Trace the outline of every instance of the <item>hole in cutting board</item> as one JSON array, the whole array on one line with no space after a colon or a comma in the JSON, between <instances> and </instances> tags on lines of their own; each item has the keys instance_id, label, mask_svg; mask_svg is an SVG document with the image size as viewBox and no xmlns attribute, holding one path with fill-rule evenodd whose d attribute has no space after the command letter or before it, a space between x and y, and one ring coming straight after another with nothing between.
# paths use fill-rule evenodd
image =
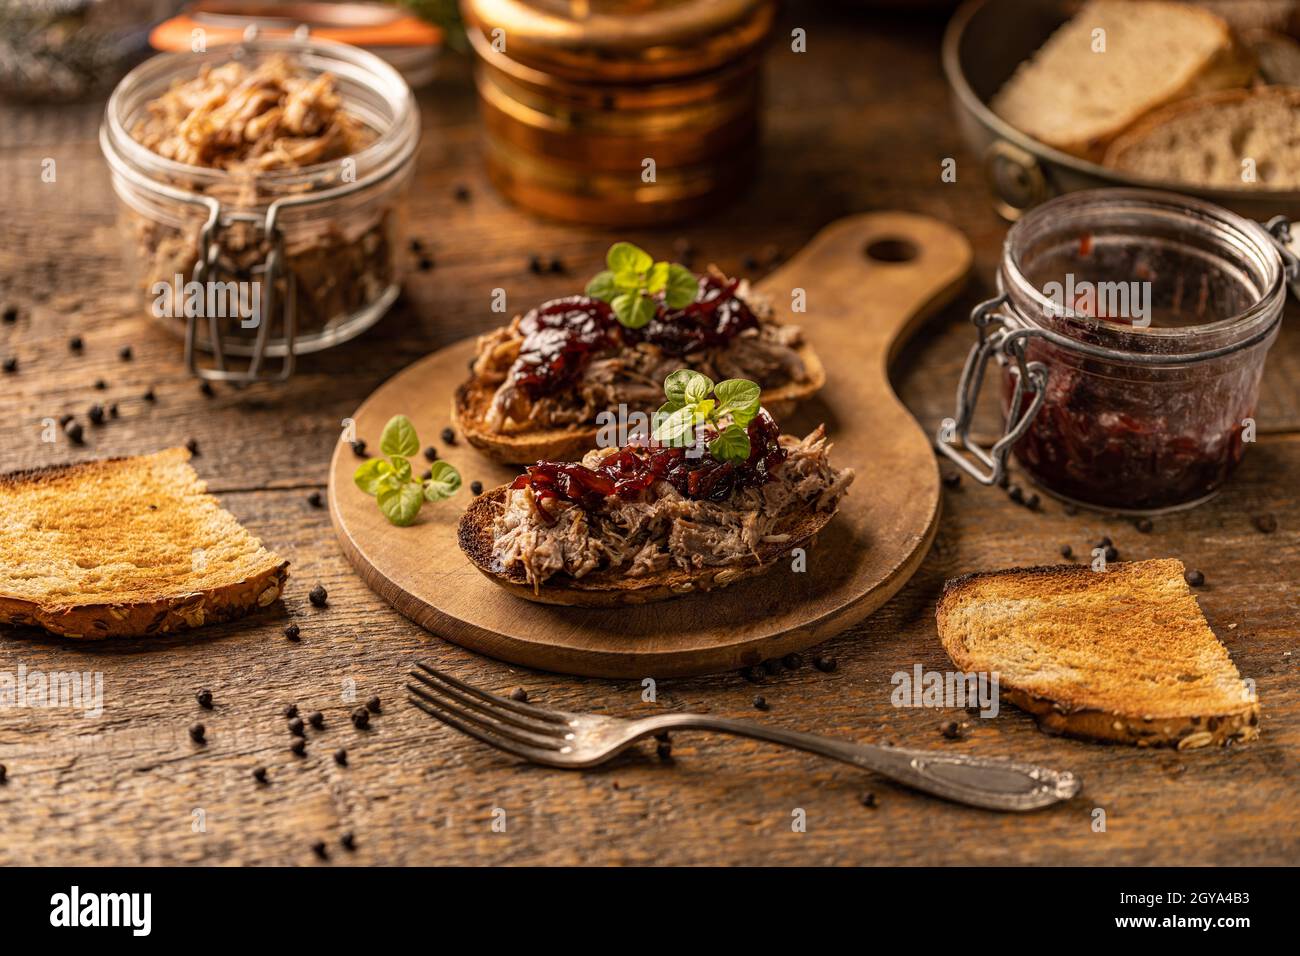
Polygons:
<instances>
[{"instance_id":1,"label":"hole in cutting board","mask_svg":"<svg viewBox=\"0 0 1300 956\"><path fill-rule=\"evenodd\" d=\"M884 237L872 241L865 247L864 253L868 258L878 262L891 263L900 263L914 260L919 254L919 250L916 244L909 239L898 237Z\"/></svg>"}]
</instances>

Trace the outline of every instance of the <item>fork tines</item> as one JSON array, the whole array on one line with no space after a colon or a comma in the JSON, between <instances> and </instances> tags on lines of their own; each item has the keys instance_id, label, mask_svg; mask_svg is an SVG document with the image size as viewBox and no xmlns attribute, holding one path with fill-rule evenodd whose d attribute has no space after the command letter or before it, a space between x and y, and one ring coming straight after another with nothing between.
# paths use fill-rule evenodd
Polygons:
<instances>
[{"instance_id":1,"label":"fork tines","mask_svg":"<svg viewBox=\"0 0 1300 956\"><path fill-rule=\"evenodd\" d=\"M412 696L411 703L442 722L486 744L527 759L549 762L567 746L566 740L571 738L564 715L481 690L417 661L416 668L408 673L418 682L405 685Z\"/></svg>"}]
</instances>

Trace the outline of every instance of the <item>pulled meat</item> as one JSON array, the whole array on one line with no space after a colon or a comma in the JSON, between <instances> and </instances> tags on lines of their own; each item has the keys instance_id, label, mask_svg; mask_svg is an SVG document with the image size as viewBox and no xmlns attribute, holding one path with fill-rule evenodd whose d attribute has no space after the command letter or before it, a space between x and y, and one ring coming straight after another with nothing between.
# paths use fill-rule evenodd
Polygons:
<instances>
[{"instance_id":1,"label":"pulled meat","mask_svg":"<svg viewBox=\"0 0 1300 956\"><path fill-rule=\"evenodd\" d=\"M134 138L153 152L186 165L236 171L293 170L355 154L374 140L371 131L344 109L330 73L308 76L283 55L276 55L249 69L236 60L214 67L205 65L196 78L174 85L166 94L147 103L147 115L133 129Z\"/></svg>"},{"instance_id":2,"label":"pulled meat","mask_svg":"<svg viewBox=\"0 0 1300 956\"><path fill-rule=\"evenodd\" d=\"M824 427L819 427L802 440L787 435L779 439L787 457L763 485L745 487L722 502L687 498L667 481L657 481L634 501L611 495L596 509L550 498L542 507L530 485L508 490L504 508L494 523L494 555L506 572L521 569L534 590L556 574L579 578L598 571L621 569L627 577L640 578L675 568L686 570L739 564L752 557L762 544L782 541L776 530L782 520L799 513L834 510L855 477L851 469L834 469L829 462ZM582 463L593 469L618 449L590 451Z\"/></svg>"},{"instance_id":3,"label":"pulled meat","mask_svg":"<svg viewBox=\"0 0 1300 956\"><path fill-rule=\"evenodd\" d=\"M726 345L673 354L648 341L625 342L617 337L591 357L570 388L535 397L512 376L513 367L530 339L525 316L517 316L509 325L480 337L472 372L476 379L495 390L483 421L488 428L501 434L595 422L597 413L625 404L630 412L650 412L662 405L664 378L680 368L690 368L718 381L734 377L754 381L765 390L808 380L808 372L797 350L803 343L802 331L796 326L778 324L771 318L772 309L767 301L741 281L736 294L757 316L759 325L736 334Z\"/></svg>"}]
</instances>

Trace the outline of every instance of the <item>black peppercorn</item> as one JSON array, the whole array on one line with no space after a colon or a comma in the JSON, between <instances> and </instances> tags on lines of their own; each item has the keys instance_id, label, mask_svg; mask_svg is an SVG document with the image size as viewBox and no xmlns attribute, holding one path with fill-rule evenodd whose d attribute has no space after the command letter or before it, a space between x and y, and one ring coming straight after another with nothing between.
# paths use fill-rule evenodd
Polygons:
<instances>
[{"instance_id":1,"label":"black peppercorn","mask_svg":"<svg viewBox=\"0 0 1300 956\"><path fill-rule=\"evenodd\" d=\"M17 372L18 368L18 361L16 357L11 357L4 360L3 365L3 372L10 374Z\"/></svg>"},{"instance_id":2,"label":"black peppercorn","mask_svg":"<svg viewBox=\"0 0 1300 956\"><path fill-rule=\"evenodd\" d=\"M150 403L156 402L156 395L154 389L150 388L143 394L143 400Z\"/></svg>"},{"instance_id":3,"label":"black peppercorn","mask_svg":"<svg viewBox=\"0 0 1300 956\"><path fill-rule=\"evenodd\" d=\"M351 442L350 446L356 457L361 458L366 458L366 441L359 439Z\"/></svg>"},{"instance_id":4,"label":"black peppercorn","mask_svg":"<svg viewBox=\"0 0 1300 956\"><path fill-rule=\"evenodd\" d=\"M206 689L200 689L196 694L196 699L199 705L206 709L211 709L213 705L213 696L210 690Z\"/></svg>"},{"instance_id":5,"label":"black peppercorn","mask_svg":"<svg viewBox=\"0 0 1300 956\"><path fill-rule=\"evenodd\" d=\"M522 688L517 688L511 692L510 697L512 700L520 702L526 702L528 699L528 694L526 690Z\"/></svg>"},{"instance_id":6,"label":"black peppercorn","mask_svg":"<svg viewBox=\"0 0 1300 956\"><path fill-rule=\"evenodd\" d=\"M1187 584L1193 587L1199 587L1203 585L1205 581L1203 573L1199 570L1190 569L1185 572L1184 578Z\"/></svg>"},{"instance_id":7,"label":"black peppercorn","mask_svg":"<svg viewBox=\"0 0 1300 956\"><path fill-rule=\"evenodd\" d=\"M542 274L544 270L542 259L538 255L534 254L529 257L528 266L529 271L536 275Z\"/></svg>"},{"instance_id":8,"label":"black peppercorn","mask_svg":"<svg viewBox=\"0 0 1300 956\"><path fill-rule=\"evenodd\" d=\"M478 496L482 494L484 489L483 482L476 480L471 482L470 488L473 495Z\"/></svg>"},{"instance_id":9,"label":"black peppercorn","mask_svg":"<svg viewBox=\"0 0 1300 956\"><path fill-rule=\"evenodd\" d=\"M381 712L381 702L379 696L373 696L366 702L365 707L369 712L377 714Z\"/></svg>"},{"instance_id":10,"label":"black peppercorn","mask_svg":"<svg viewBox=\"0 0 1300 956\"><path fill-rule=\"evenodd\" d=\"M18 317L18 309L13 306L6 306L2 314L3 322L7 324L12 324L16 322Z\"/></svg>"},{"instance_id":11,"label":"black peppercorn","mask_svg":"<svg viewBox=\"0 0 1300 956\"><path fill-rule=\"evenodd\" d=\"M116 419L119 417L119 408L117 403L112 403L109 407L108 411L111 418Z\"/></svg>"},{"instance_id":12,"label":"black peppercorn","mask_svg":"<svg viewBox=\"0 0 1300 956\"><path fill-rule=\"evenodd\" d=\"M1032 511L1037 510L1040 504L1040 496L1036 493L1032 493L1024 500L1025 507Z\"/></svg>"},{"instance_id":13,"label":"black peppercorn","mask_svg":"<svg viewBox=\"0 0 1300 956\"><path fill-rule=\"evenodd\" d=\"M323 507L323 499L320 491L313 491L308 495L307 500L310 506L317 508Z\"/></svg>"},{"instance_id":14,"label":"black peppercorn","mask_svg":"<svg viewBox=\"0 0 1300 956\"><path fill-rule=\"evenodd\" d=\"M1017 485L1012 484L1006 490L1008 496L1013 502L1020 503L1024 502L1024 497L1023 490Z\"/></svg>"},{"instance_id":15,"label":"black peppercorn","mask_svg":"<svg viewBox=\"0 0 1300 956\"><path fill-rule=\"evenodd\" d=\"M75 421L71 421L64 429L66 435L74 444L81 445L84 441L84 432L82 426Z\"/></svg>"},{"instance_id":16,"label":"black peppercorn","mask_svg":"<svg viewBox=\"0 0 1300 956\"><path fill-rule=\"evenodd\" d=\"M69 340L68 345L70 351L80 353L84 347L84 343L81 336L74 336Z\"/></svg>"},{"instance_id":17,"label":"black peppercorn","mask_svg":"<svg viewBox=\"0 0 1300 956\"><path fill-rule=\"evenodd\" d=\"M305 727L304 722L300 717L296 717L288 722L288 728L291 734L295 736L305 736Z\"/></svg>"},{"instance_id":18,"label":"black peppercorn","mask_svg":"<svg viewBox=\"0 0 1300 956\"><path fill-rule=\"evenodd\" d=\"M122 347L119 352L120 359L124 361L131 361L133 358L133 350L131 346L127 345Z\"/></svg>"},{"instance_id":19,"label":"black peppercorn","mask_svg":"<svg viewBox=\"0 0 1300 956\"><path fill-rule=\"evenodd\" d=\"M436 461L438 457L438 453L435 447L429 446L422 451L424 456L428 462L432 462Z\"/></svg>"},{"instance_id":20,"label":"black peppercorn","mask_svg":"<svg viewBox=\"0 0 1300 956\"><path fill-rule=\"evenodd\" d=\"M566 267L562 259L556 257L551 259L548 269L551 274L564 274L566 271Z\"/></svg>"},{"instance_id":21,"label":"black peppercorn","mask_svg":"<svg viewBox=\"0 0 1300 956\"><path fill-rule=\"evenodd\" d=\"M215 393L214 387L210 381L203 380L200 385L200 391L204 396L209 398L214 397Z\"/></svg>"},{"instance_id":22,"label":"black peppercorn","mask_svg":"<svg viewBox=\"0 0 1300 956\"><path fill-rule=\"evenodd\" d=\"M1143 517L1138 519L1135 523L1135 527L1138 532L1145 534L1150 533L1153 529L1153 522L1148 518Z\"/></svg>"},{"instance_id":23,"label":"black peppercorn","mask_svg":"<svg viewBox=\"0 0 1300 956\"><path fill-rule=\"evenodd\" d=\"M369 728L370 718L370 713L363 707L358 707L351 712L351 719L355 727L363 730Z\"/></svg>"},{"instance_id":24,"label":"black peppercorn","mask_svg":"<svg viewBox=\"0 0 1300 956\"><path fill-rule=\"evenodd\" d=\"M4 764L0 764L0 784L6 783L7 778L7 768Z\"/></svg>"},{"instance_id":25,"label":"black peppercorn","mask_svg":"<svg viewBox=\"0 0 1300 956\"><path fill-rule=\"evenodd\" d=\"M942 474L942 483L949 488L954 488L960 485L961 481L961 477L960 473L945 470Z\"/></svg>"},{"instance_id":26,"label":"black peppercorn","mask_svg":"<svg viewBox=\"0 0 1300 956\"><path fill-rule=\"evenodd\" d=\"M107 385L106 381L102 379L98 379L94 384L94 389L101 391L106 390L108 386Z\"/></svg>"},{"instance_id":27,"label":"black peppercorn","mask_svg":"<svg viewBox=\"0 0 1300 956\"><path fill-rule=\"evenodd\" d=\"M769 709L769 705L764 696L758 695L753 698L753 706L760 711L765 711Z\"/></svg>"},{"instance_id":28,"label":"black peppercorn","mask_svg":"<svg viewBox=\"0 0 1300 956\"><path fill-rule=\"evenodd\" d=\"M336 763L341 766L346 766L348 760L347 751L341 747L335 752L334 757Z\"/></svg>"},{"instance_id":29,"label":"black peppercorn","mask_svg":"<svg viewBox=\"0 0 1300 956\"><path fill-rule=\"evenodd\" d=\"M456 440L456 435L454 429L450 426L442 428L441 437L445 444L455 444Z\"/></svg>"},{"instance_id":30,"label":"black peppercorn","mask_svg":"<svg viewBox=\"0 0 1300 956\"><path fill-rule=\"evenodd\" d=\"M1073 557L1073 548L1067 543L1060 546L1060 553L1063 558L1069 559Z\"/></svg>"},{"instance_id":31,"label":"black peppercorn","mask_svg":"<svg viewBox=\"0 0 1300 956\"><path fill-rule=\"evenodd\" d=\"M453 194L453 198L459 202L468 202L471 198L471 192L468 186L462 184L458 184L454 187Z\"/></svg>"},{"instance_id":32,"label":"black peppercorn","mask_svg":"<svg viewBox=\"0 0 1300 956\"><path fill-rule=\"evenodd\" d=\"M1257 530L1266 534L1270 534L1276 531L1278 527L1278 522L1276 516L1271 513L1254 516L1253 522Z\"/></svg>"},{"instance_id":33,"label":"black peppercorn","mask_svg":"<svg viewBox=\"0 0 1300 956\"><path fill-rule=\"evenodd\" d=\"M350 832L346 832L340 836L340 844L346 849L350 851L355 851L355 836Z\"/></svg>"},{"instance_id":34,"label":"black peppercorn","mask_svg":"<svg viewBox=\"0 0 1300 956\"><path fill-rule=\"evenodd\" d=\"M1098 540L1096 546L1103 549L1111 547L1113 543L1112 539L1109 536L1105 536Z\"/></svg>"},{"instance_id":35,"label":"black peppercorn","mask_svg":"<svg viewBox=\"0 0 1300 956\"><path fill-rule=\"evenodd\" d=\"M199 445L196 439L190 438L185 441L185 446L192 456L198 457L200 453L199 450Z\"/></svg>"},{"instance_id":36,"label":"black peppercorn","mask_svg":"<svg viewBox=\"0 0 1300 956\"><path fill-rule=\"evenodd\" d=\"M412 253L420 253L423 249L423 243L417 238L412 238L409 242L409 247Z\"/></svg>"},{"instance_id":37,"label":"black peppercorn","mask_svg":"<svg viewBox=\"0 0 1300 956\"><path fill-rule=\"evenodd\" d=\"M940 724L939 729L942 735L948 739L959 739L961 735L960 728L956 721L949 720Z\"/></svg>"},{"instance_id":38,"label":"black peppercorn","mask_svg":"<svg viewBox=\"0 0 1300 956\"><path fill-rule=\"evenodd\" d=\"M324 726L324 721L323 714L319 710L308 715L308 722L316 729L322 729Z\"/></svg>"},{"instance_id":39,"label":"black peppercorn","mask_svg":"<svg viewBox=\"0 0 1300 956\"><path fill-rule=\"evenodd\" d=\"M801 656L797 653L791 653L784 656L783 661L784 666L792 671L802 666L803 661Z\"/></svg>"},{"instance_id":40,"label":"black peppercorn","mask_svg":"<svg viewBox=\"0 0 1300 956\"><path fill-rule=\"evenodd\" d=\"M283 710L283 715L287 718L293 718L298 716L299 710L297 705L292 703L285 706Z\"/></svg>"},{"instance_id":41,"label":"black peppercorn","mask_svg":"<svg viewBox=\"0 0 1300 956\"><path fill-rule=\"evenodd\" d=\"M820 656L815 659L814 663L818 670L828 673L835 671L837 668L837 661L833 658Z\"/></svg>"},{"instance_id":42,"label":"black peppercorn","mask_svg":"<svg viewBox=\"0 0 1300 956\"><path fill-rule=\"evenodd\" d=\"M656 749L657 756L662 760L670 760L672 753L672 743L667 741L662 741L657 744Z\"/></svg>"},{"instance_id":43,"label":"black peppercorn","mask_svg":"<svg viewBox=\"0 0 1300 956\"><path fill-rule=\"evenodd\" d=\"M328 855L325 843L322 841L318 841L312 844L312 851L321 859L328 859Z\"/></svg>"},{"instance_id":44,"label":"black peppercorn","mask_svg":"<svg viewBox=\"0 0 1300 956\"><path fill-rule=\"evenodd\" d=\"M291 641L297 641L300 637L300 627L296 624L290 624L284 628L284 636Z\"/></svg>"},{"instance_id":45,"label":"black peppercorn","mask_svg":"<svg viewBox=\"0 0 1300 956\"><path fill-rule=\"evenodd\" d=\"M740 672L742 677L749 682L757 684L762 682L764 673L760 667L753 666L744 668Z\"/></svg>"},{"instance_id":46,"label":"black peppercorn","mask_svg":"<svg viewBox=\"0 0 1300 956\"><path fill-rule=\"evenodd\" d=\"M435 263L431 256L422 256L418 261L418 269L423 272L427 272L433 270Z\"/></svg>"},{"instance_id":47,"label":"black peppercorn","mask_svg":"<svg viewBox=\"0 0 1300 956\"><path fill-rule=\"evenodd\" d=\"M869 791L862 794L860 801L863 806L874 809L878 807L876 795L872 792Z\"/></svg>"},{"instance_id":48,"label":"black peppercorn","mask_svg":"<svg viewBox=\"0 0 1300 956\"><path fill-rule=\"evenodd\" d=\"M1119 555L1117 549L1113 546L1107 546L1104 551L1105 560L1108 562L1113 562L1118 560Z\"/></svg>"},{"instance_id":49,"label":"black peppercorn","mask_svg":"<svg viewBox=\"0 0 1300 956\"><path fill-rule=\"evenodd\" d=\"M300 757L304 757L306 754L306 741L302 738L295 738L290 745L290 749L293 754Z\"/></svg>"},{"instance_id":50,"label":"black peppercorn","mask_svg":"<svg viewBox=\"0 0 1300 956\"><path fill-rule=\"evenodd\" d=\"M312 605L318 608L322 608L326 606L328 599L328 593L322 585L318 584L309 591L309 600Z\"/></svg>"},{"instance_id":51,"label":"black peppercorn","mask_svg":"<svg viewBox=\"0 0 1300 956\"><path fill-rule=\"evenodd\" d=\"M105 419L105 412L103 406L96 404L90 407L87 413L89 419L92 424L98 426L103 424Z\"/></svg>"},{"instance_id":52,"label":"black peppercorn","mask_svg":"<svg viewBox=\"0 0 1300 956\"><path fill-rule=\"evenodd\" d=\"M205 735L206 731L203 723L195 723L189 727L189 735L194 742L201 744L205 742Z\"/></svg>"},{"instance_id":53,"label":"black peppercorn","mask_svg":"<svg viewBox=\"0 0 1300 956\"><path fill-rule=\"evenodd\" d=\"M266 783L267 779L267 771L265 767L259 766L253 770L252 774L255 780L259 783Z\"/></svg>"}]
</instances>

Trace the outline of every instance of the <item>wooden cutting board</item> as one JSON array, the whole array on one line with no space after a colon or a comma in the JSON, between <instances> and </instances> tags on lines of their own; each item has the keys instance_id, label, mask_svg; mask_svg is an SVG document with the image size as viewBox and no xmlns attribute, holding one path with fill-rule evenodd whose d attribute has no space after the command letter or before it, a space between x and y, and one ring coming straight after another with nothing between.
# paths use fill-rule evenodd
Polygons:
<instances>
[{"instance_id":1,"label":"wooden cutting board","mask_svg":"<svg viewBox=\"0 0 1300 956\"><path fill-rule=\"evenodd\" d=\"M449 423L453 390L465 376L474 341L464 340L414 363L375 391L354 414L357 434L376 452L382 427L393 414L407 414L423 440L460 469L465 487L454 499L424 508L414 526L393 528L351 479L360 459L341 441L332 460L328 500L342 549L368 585L404 615L451 642L505 661L544 670L600 677L637 678L689 675L735 669L809 647L863 619L897 592L918 568L934 537L940 505L939 473L930 440L892 392L886 372L891 358L920 323L954 296L971 266L971 250L962 234L935 219L891 211L848 217L823 229L807 247L757 285L775 302L780 318L799 324L826 367L828 383L822 393L783 421L783 431L802 434L824 421L834 444L832 463L854 468L858 475L838 514L808 552L805 572L780 562L766 575L711 593L620 610L554 607L524 601L499 589L469 563L456 544L456 527L474 479L489 489L513 479L520 470L493 464L465 444L446 445L439 434ZM790 313L795 289L805 292L806 313Z\"/></svg>"}]
</instances>

